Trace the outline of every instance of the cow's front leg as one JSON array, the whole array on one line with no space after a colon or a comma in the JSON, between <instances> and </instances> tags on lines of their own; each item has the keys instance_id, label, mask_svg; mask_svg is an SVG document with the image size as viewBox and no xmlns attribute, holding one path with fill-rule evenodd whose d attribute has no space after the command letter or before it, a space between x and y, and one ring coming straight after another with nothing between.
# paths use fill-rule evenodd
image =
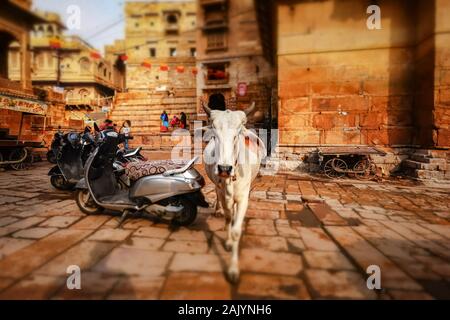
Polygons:
<instances>
[{"instance_id":1,"label":"cow's front leg","mask_svg":"<svg viewBox=\"0 0 450 320\"><path fill-rule=\"evenodd\" d=\"M216 201L215 210L213 214L213 216L218 217L223 217L224 215L224 209L222 204L223 200L223 197L221 196L221 192L216 186Z\"/></svg>"},{"instance_id":2,"label":"cow's front leg","mask_svg":"<svg viewBox=\"0 0 450 320\"><path fill-rule=\"evenodd\" d=\"M242 225L244 220L248 205L248 197L241 197L237 202L236 210L233 223L231 229L232 250L232 254L231 261L228 271L228 276L230 281L234 283L238 281L240 272L239 267L239 244L242 232Z\"/></svg>"}]
</instances>

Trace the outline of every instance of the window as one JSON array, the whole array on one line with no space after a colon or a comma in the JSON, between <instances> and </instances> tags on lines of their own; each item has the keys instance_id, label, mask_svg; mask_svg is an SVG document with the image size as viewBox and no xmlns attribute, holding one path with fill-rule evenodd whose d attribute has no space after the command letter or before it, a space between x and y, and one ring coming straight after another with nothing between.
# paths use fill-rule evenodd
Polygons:
<instances>
[{"instance_id":1,"label":"window","mask_svg":"<svg viewBox=\"0 0 450 320\"><path fill-rule=\"evenodd\" d=\"M89 59L86 57L82 57L79 61L80 69L81 73L89 73L91 65Z\"/></svg>"},{"instance_id":2,"label":"window","mask_svg":"<svg viewBox=\"0 0 450 320\"><path fill-rule=\"evenodd\" d=\"M176 48L170 48L169 51L169 56L171 57L175 57L177 55L177 51Z\"/></svg>"},{"instance_id":3,"label":"window","mask_svg":"<svg viewBox=\"0 0 450 320\"><path fill-rule=\"evenodd\" d=\"M190 53L191 57L196 57L196 48L190 48Z\"/></svg>"},{"instance_id":4,"label":"window","mask_svg":"<svg viewBox=\"0 0 450 320\"><path fill-rule=\"evenodd\" d=\"M54 30L52 26L50 25L48 26L47 27L47 31L48 35L52 36L53 34L54 36Z\"/></svg>"},{"instance_id":5,"label":"window","mask_svg":"<svg viewBox=\"0 0 450 320\"><path fill-rule=\"evenodd\" d=\"M45 57L43 53L37 53L36 56L37 60L37 64L39 68L45 67L44 66L44 59Z\"/></svg>"},{"instance_id":6,"label":"window","mask_svg":"<svg viewBox=\"0 0 450 320\"><path fill-rule=\"evenodd\" d=\"M48 53L46 54L47 56L47 64L50 68L51 67L54 65L54 58L52 53Z\"/></svg>"},{"instance_id":7,"label":"window","mask_svg":"<svg viewBox=\"0 0 450 320\"><path fill-rule=\"evenodd\" d=\"M87 99L89 96L89 92L88 90L83 88L84 89L79 90L79 97L83 100Z\"/></svg>"},{"instance_id":8,"label":"window","mask_svg":"<svg viewBox=\"0 0 450 320\"><path fill-rule=\"evenodd\" d=\"M221 32L217 33L211 33L207 35L207 50L211 50L224 49L226 48L226 37L225 33Z\"/></svg>"},{"instance_id":9,"label":"window","mask_svg":"<svg viewBox=\"0 0 450 320\"><path fill-rule=\"evenodd\" d=\"M150 57L156 57L156 49L154 48L150 48Z\"/></svg>"},{"instance_id":10,"label":"window","mask_svg":"<svg viewBox=\"0 0 450 320\"><path fill-rule=\"evenodd\" d=\"M226 65L223 63L219 63L217 64L212 64L207 66L207 81L218 81L216 80L222 81L226 81L228 78L228 74L226 71Z\"/></svg>"},{"instance_id":11,"label":"window","mask_svg":"<svg viewBox=\"0 0 450 320\"><path fill-rule=\"evenodd\" d=\"M171 14L169 15L168 15L166 19L167 23L172 24L177 24L178 22L178 18L175 16L177 15Z\"/></svg>"}]
</instances>

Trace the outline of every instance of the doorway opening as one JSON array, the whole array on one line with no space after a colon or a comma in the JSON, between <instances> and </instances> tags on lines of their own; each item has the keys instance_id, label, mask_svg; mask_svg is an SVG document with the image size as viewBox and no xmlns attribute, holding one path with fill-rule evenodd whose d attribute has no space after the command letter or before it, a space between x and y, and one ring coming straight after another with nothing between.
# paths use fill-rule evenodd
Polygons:
<instances>
[{"instance_id":1,"label":"doorway opening","mask_svg":"<svg viewBox=\"0 0 450 320\"><path fill-rule=\"evenodd\" d=\"M208 107L212 110L216 110L225 111L226 109L226 104L224 95L220 93L213 93L215 94L211 94L209 98Z\"/></svg>"}]
</instances>

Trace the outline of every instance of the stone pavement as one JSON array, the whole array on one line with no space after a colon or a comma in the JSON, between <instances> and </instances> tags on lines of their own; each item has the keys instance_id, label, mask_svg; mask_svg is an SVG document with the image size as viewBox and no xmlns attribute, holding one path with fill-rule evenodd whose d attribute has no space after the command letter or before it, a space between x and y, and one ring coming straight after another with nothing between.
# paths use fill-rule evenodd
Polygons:
<instances>
[{"instance_id":1,"label":"stone pavement","mask_svg":"<svg viewBox=\"0 0 450 320\"><path fill-rule=\"evenodd\" d=\"M241 279L237 285L230 285L224 277L230 254L224 250L224 219L211 216L211 210L201 210L194 226L175 230L146 218L128 219L121 229L115 229L119 217L111 215L86 216L79 211L70 193L53 190L46 175L50 165L41 162L29 170L20 172L10 171L0 172L0 299L241 299L245 298L308 299L417 299L450 298L450 190L389 182L378 183L347 180L330 181L288 175L266 176L259 177L253 187L241 247ZM81 269L81 290L68 290L66 267L77 264ZM368 290L366 268L377 264L381 269L381 290ZM216 198L211 184L203 188L209 202L213 203Z\"/></svg>"}]
</instances>

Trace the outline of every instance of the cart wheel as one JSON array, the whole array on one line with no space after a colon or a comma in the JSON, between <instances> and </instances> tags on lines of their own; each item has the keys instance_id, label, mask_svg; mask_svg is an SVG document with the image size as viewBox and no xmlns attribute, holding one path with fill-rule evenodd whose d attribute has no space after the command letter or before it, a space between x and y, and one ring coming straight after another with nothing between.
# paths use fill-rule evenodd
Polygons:
<instances>
[{"instance_id":1,"label":"cart wheel","mask_svg":"<svg viewBox=\"0 0 450 320\"><path fill-rule=\"evenodd\" d=\"M334 178L340 178L344 177L348 168L348 167L345 161L341 159L337 158L334 158L327 161L324 166L324 172L326 176L333 179Z\"/></svg>"},{"instance_id":2,"label":"cart wheel","mask_svg":"<svg viewBox=\"0 0 450 320\"><path fill-rule=\"evenodd\" d=\"M367 159L363 159L363 160L358 161L353 168L355 177L360 180L370 180L374 178L376 174L376 168L374 163Z\"/></svg>"},{"instance_id":3,"label":"cart wheel","mask_svg":"<svg viewBox=\"0 0 450 320\"><path fill-rule=\"evenodd\" d=\"M20 148L22 149L16 149L11 152L9 156L9 161L17 161L21 159L27 154L27 150L24 148ZM21 162L19 163L11 164L10 167L15 170L22 170L26 168L26 163L28 156L27 157L27 158Z\"/></svg>"}]
</instances>

